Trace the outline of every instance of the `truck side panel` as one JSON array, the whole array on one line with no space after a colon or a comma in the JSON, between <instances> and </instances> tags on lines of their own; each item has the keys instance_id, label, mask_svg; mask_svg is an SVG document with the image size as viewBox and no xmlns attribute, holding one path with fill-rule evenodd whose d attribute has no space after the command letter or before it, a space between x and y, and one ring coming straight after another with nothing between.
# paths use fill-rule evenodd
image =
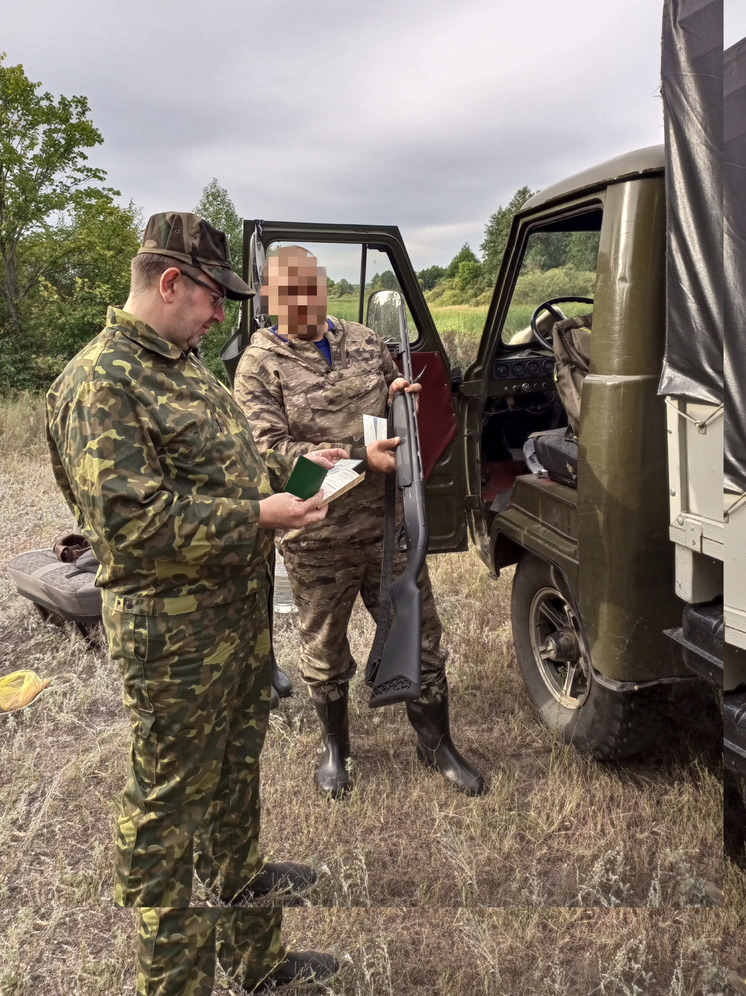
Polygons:
<instances>
[{"instance_id":1,"label":"truck side panel","mask_svg":"<svg viewBox=\"0 0 746 996\"><path fill-rule=\"evenodd\" d=\"M579 604L595 669L612 679L641 681L688 673L663 630L680 622L681 606L674 594L674 556L668 533L669 522L665 406L657 395L664 341L664 191L662 179L649 178L612 185L608 191L602 232L593 331L592 366L583 388L578 485Z\"/></svg>"}]
</instances>

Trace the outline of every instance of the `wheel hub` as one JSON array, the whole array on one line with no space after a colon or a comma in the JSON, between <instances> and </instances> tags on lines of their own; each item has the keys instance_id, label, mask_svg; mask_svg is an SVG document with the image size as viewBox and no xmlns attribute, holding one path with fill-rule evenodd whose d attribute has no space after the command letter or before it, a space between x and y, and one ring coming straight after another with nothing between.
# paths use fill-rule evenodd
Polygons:
<instances>
[{"instance_id":1,"label":"wheel hub","mask_svg":"<svg viewBox=\"0 0 746 996\"><path fill-rule=\"evenodd\" d=\"M564 629L549 635L546 640L545 649L550 656L556 661L560 662L571 663L577 661L580 656L580 648L576 633L569 629Z\"/></svg>"},{"instance_id":2,"label":"wheel hub","mask_svg":"<svg viewBox=\"0 0 746 996\"><path fill-rule=\"evenodd\" d=\"M546 586L539 589L533 597L529 611L529 629L536 665L548 690L561 706L570 709L579 709L585 701L590 691L590 669L582 648L578 621L571 605L556 587Z\"/></svg>"}]
</instances>

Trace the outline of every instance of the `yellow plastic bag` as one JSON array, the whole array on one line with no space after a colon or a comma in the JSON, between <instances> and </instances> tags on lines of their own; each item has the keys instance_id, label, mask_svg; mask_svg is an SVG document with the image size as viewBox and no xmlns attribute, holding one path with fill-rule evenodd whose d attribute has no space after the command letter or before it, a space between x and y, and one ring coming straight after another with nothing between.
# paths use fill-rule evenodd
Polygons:
<instances>
[{"instance_id":1,"label":"yellow plastic bag","mask_svg":"<svg viewBox=\"0 0 746 996\"><path fill-rule=\"evenodd\" d=\"M0 677L0 711L9 712L23 708L35 699L37 695L45 689L51 683L51 679L41 678L34 672L30 670L20 670L4 676Z\"/></svg>"}]
</instances>

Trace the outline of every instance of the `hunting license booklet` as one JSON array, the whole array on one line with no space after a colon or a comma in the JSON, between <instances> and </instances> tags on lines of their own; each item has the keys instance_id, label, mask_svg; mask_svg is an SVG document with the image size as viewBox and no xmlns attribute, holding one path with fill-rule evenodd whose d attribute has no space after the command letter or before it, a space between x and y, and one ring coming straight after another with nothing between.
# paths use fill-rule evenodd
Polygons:
<instances>
[{"instance_id":1,"label":"hunting license booklet","mask_svg":"<svg viewBox=\"0 0 746 996\"><path fill-rule=\"evenodd\" d=\"M361 460L341 459L329 470L300 455L295 465L284 490L306 501L320 490L323 496L321 506L325 505L339 497L361 482L365 476L365 471L358 471Z\"/></svg>"}]
</instances>

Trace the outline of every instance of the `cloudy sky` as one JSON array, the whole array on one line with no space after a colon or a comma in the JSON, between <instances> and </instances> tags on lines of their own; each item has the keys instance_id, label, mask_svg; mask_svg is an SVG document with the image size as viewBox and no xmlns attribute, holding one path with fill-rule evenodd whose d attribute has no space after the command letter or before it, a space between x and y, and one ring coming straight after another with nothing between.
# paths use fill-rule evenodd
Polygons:
<instances>
[{"instance_id":1,"label":"cloudy sky","mask_svg":"<svg viewBox=\"0 0 746 996\"><path fill-rule=\"evenodd\" d=\"M145 216L163 209L192 210L213 176L227 189L241 216L279 220L398 224L417 268L448 262L466 241L478 252L487 218L523 184L538 189L581 168L633 148L662 142L662 110L658 91L662 0L379 0L367 4L346 0L215 0L211 3L167 0L7 0L0 41L9 65L23 63L28 76L55 95L85 95L105 143L91 155L126 202L133 200ZM725 0L726 45L746 35L746 1Z\"/></svg>"}]
</instances>

